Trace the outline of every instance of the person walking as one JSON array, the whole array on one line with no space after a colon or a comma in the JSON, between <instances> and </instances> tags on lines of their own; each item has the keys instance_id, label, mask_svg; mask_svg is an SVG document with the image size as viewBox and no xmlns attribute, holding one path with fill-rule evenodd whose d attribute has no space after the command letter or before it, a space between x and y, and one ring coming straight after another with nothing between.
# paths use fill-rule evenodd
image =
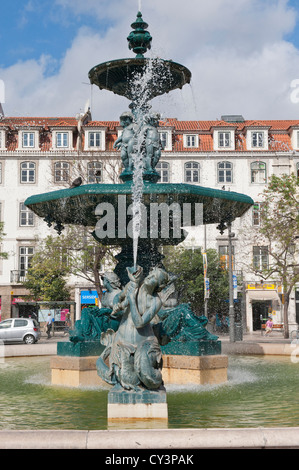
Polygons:
<instances>
[{"instance_id":1,"label":"person walking","mask_svg":"<svg viewBox=\"0 0 299 470\"><path fill-rule=\"evenodd\" d=\"M52 324L52 322L51 313L49 313L47 318L46 325L47 339L50 339L51 335L50 335Z\"/></svg>"}]
</instances>

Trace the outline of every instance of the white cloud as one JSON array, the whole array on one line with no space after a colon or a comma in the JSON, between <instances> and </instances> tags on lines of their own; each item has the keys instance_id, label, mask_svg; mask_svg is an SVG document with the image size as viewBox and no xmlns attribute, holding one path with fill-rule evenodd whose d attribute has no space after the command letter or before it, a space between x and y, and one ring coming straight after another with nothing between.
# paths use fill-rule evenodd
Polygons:
<instances>
[{"instance_id":1,"label":"white cloud","mask_svg":"<svg viewBox=\"0 0 299 470\"><path fill-rule=\"evenodd\" d=\"M184 119L217 119L223 114L235 113L243 114L246 119L298 118L298 105L291 102L291 81L299 77L299 50L284 40L285 35L292 32L296 23L296 12L290 8L288 0L215 0L208 2L201 0L187 0L182 4L181 0L142 0L143 19L149 23L149 30L153 37L151 55L170 58L187 66L192 71L192 85L153 101L153 107L164 115ZM93 13L102 23L108 21L110 26L104 34L84 26L80 29L70 48L65 54L57 73L51 76L46 73L52 65L53 58L42 56L39 61L19 62L9 68L0 70L0 76L6 83L6 104L4 109L7 115L74 115L83 108L90 95L90 87L84 84L88 82L88 71L96 64L113 59L133 56L132 52L128 51L126 38L131 29L130 25L135 19L138 6L137 0L76 0L55 0L66 11L79 16L84 24L87 14ZM129 104L128 100L93 87L93 119L118 119L120 114Z\"/></svg>"}]
</instances>

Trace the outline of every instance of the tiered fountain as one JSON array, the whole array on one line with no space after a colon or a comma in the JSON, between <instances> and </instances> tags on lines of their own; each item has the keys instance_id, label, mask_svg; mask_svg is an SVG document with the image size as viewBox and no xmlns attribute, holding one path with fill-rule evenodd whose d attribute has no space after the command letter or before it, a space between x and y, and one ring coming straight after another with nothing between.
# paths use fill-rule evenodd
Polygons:
<instances>
[{"instance_id":1,"label":"tiered fountain","mask_svg":"<svg viewBox=\"0 0 299 470\"><path fill-rule=\"evenodd\" d=\"M130 111L122 113L120 120L123 130L122 136L115 142L115 147L120 149L123 170L120 176L123 184L91 184L30 197L24 204L60 232L64 225L71 224L94 227L94 237L101 243L122 247L114 273L104 274L105 295L100 309L84 309L68 342L58 344L58 356L52 364L53 383L74 384L64 373L89 371L93 368L101 379L112 386L108 396L108 419L131 418L167 418L167 404L164 383L218 383L226 380L227 358L221 354L221 343L205 329L207 318L194 315L188 304L178 305L171 298L174 293L174 278L163 268L163 257L159 251L160 246L181 243L186 237L186 226L201 224L218 224L221 228L244 214L254 202L245 195L186 184L157 184L159 176L155 168L161 156L161 147L158 130L159 116L151 111L150 100L191 82L191 73L186 67L169 60L144 58L144 54L151 46L152 39L139 11L128 39L129 48L136 54L135 58L113 60L96 66L88 73L91 83L131 100ZM163 215L162 206L168 208L167 219ZM98 357L92 364L90 368L90 358ZM162 372L162 354L165 366Z\"/></svg>"}]
</instances>

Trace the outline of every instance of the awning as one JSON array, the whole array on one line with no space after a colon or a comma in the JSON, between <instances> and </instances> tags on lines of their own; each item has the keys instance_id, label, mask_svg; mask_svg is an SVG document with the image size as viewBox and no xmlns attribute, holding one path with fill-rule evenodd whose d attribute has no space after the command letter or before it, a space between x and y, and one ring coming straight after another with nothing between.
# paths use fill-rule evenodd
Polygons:
<instances>
[{"instance_id":1,"label":"awning","mask_svg":"<svg viewBox=\"0 0 299 470\"><path fill-rule=\"evenodd\" d=\"M270 290L249 290L251 291L247 291L248 298L251 300L263 301L264 300L279 300L279 296L276 290L268 291Z\"/></svg>"}]
</instances>

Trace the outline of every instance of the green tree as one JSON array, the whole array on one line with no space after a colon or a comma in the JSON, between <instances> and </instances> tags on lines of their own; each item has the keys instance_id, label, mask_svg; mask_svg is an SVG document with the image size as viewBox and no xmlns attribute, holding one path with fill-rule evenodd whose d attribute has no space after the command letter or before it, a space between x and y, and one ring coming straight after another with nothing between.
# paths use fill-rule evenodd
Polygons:
<instances>
[{"instance_id":1,"label":"green tree","mask_svg":"<svg viewBox=\"0 0 299 470\"><path fill-rule=\"evenodd\" d=\"M4 223L2 222L0 222L0 259L8 259L8 253L6 252L2 252L1 249L1 245L4 238L6 234L4 232Z\"/></svg>"},{"instance_id":2,"label":"green tree","mask_svg":"<svg viewBox=\"0 0 299 470\"><path fill-rule=\"evenodd\" d=\"M270 278L280 283L283 287L283 307L284 327L285 337L289 338L288 312L290 295L295 285L299 280L298 240L299 238L299 179L293 174L290 175L272 176L267 187L264 191L262 196L263 200L261 206L261 223L258 240L260 244L265 244L268 248L269 261L268 266L257 267L253 265L255 272L265 279Z\"/></svg>"},{"instance_id":3,"label":"green tree","mask_svg":"<svg viewBox=\"0 0 299 470\"><path fill-rule=\"evenodd\" d=\"M62 262L61 253L54 248L51 237L49 237L41 243L39 249L34 255L32 259L31 266L27 272L26 279L23 284L29 291L34 300L51 301L62 301L70 299L70 290L67 285L67 277L69 274L69 268Z\"/></svg>"},{"instance_id":4,"label":"green tree","mask_svg":"<svg viewBox=\"0 0 299 470\"><path fill-rule=\"evenodd\" d=\"M114 262L112 249L108 246L102 245L95 240L87 228L73 226L66 228L61 236L48 236L45 240L41 241L39 248L33 257L24 286L34 293L34 284L39 293L39 275L45 273L49 273L48 282L52 281L50 273L57 275L56 279L60 279L65 281L65 288L67 278L72 275L82 278L90 282L94 285L100 299L102 295L102 287L100 273L105 262ZM58 280L57 280L53 286L53 294L56 283L58 287Z\"/></svg>"},{"instance_id":5,"label":"green tree","mask_svg":"<svg viewBox=\"0 0 299 470\"><path fill-rule=\"evenodd\" d=\"M201 249L190 250L179 247L168 247L164 251L165 256L164 263L166 269L177 276L176 285L178 296L180 302L190 302L193 311L197 314L204 314L204 281L203 258ZM223 268L217 251L212 249L207 249L207 256L208 265L207 274L210 284L210 297L208 301L208 306L209 312L220 313L227 313L228 309L229 288L228 275L227 270Z\"/></svg>"}]
</instances>

